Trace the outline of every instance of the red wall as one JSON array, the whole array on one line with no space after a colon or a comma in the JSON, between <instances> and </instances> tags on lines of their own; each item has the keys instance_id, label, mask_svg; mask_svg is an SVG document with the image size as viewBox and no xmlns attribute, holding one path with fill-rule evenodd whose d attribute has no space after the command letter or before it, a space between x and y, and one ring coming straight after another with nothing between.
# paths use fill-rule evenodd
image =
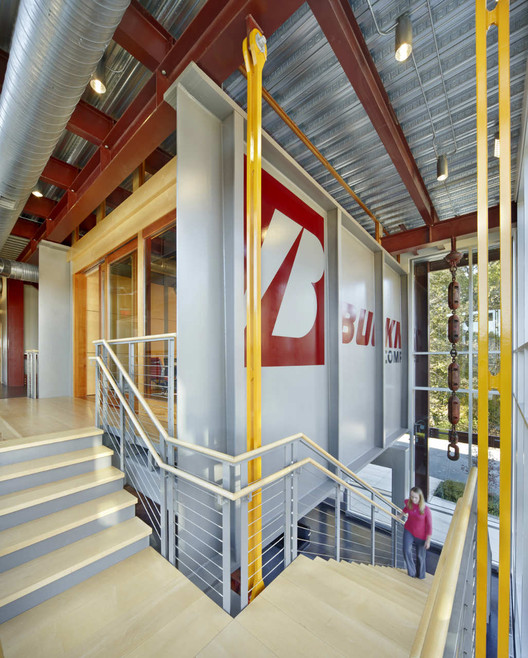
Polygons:
<instances>
[{"instance_id":1,"label":"red wall","mask_svg":"<svg viewBox=\"0 0 528 658\"><path fill-rule=\"evenodd\" d=\"M8 386L24 386L24 282L15 280L7 279L7 336L8 342L7 365L7 382Z\"/></svg>"}]
</instances>

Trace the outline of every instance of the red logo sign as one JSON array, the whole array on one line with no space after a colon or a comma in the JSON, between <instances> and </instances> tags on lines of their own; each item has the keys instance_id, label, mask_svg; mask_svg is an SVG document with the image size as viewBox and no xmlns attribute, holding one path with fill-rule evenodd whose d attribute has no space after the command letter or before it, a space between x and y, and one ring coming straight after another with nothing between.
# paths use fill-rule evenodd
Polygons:
<instances>
[{"instance_id":1,"label":"red logo sign","mask_svg":"<svg viewBox=\"0 0 528 658\"><path fill-rule=\"evenodd\" d=\"M325 265L324 242L324 218L316 212L267 172L262 172L262 367L281 366L324 365L324 275Z\"/></svg>"}]
</instances>

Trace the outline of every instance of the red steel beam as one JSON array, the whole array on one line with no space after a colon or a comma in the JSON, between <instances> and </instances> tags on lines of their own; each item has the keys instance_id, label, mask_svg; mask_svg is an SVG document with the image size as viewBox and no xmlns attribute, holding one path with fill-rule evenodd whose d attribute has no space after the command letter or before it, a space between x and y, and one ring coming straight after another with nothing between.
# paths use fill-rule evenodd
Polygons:
<instances>
[{"instance_id":1,"label":"red steel beam","mask_svg":"<svg viewBox=\"0 0 528 658\"><path fill-rule=\"evenodd\" d=\"M80 100L67 124L66 129L73 133L94 144L99 145L102 143L115 124L115 122L112 118L88 103L82 100Z\"/></svg>"},{"instance_id":2,"label":"red steel beam","mask_svg":"<svg viewBox=\"0 0 528 658\"><path fill-rule=\"evenodd\" d=\"M308 0L308 3L327 39L387 151L420 214L427 225L433 225L439 220L426 187L393 109L362 34L353 14L348 0Z\"/></svg>"},{"instance_id":3,"label":"red steel beam","mask_svg":"<svg viewBox=\"0 0 528 658\"><path fill-rule=\"evenodd\" d=\"M251 13L269 37L301 4L301 0L283 0L279 8L268 0L208 0L122 116L112 128L97 151L77 177L73 185L74 193L70 191L58 203L40 232L38 239L47 238L61 243L108 195L125 178L175 129L175 112L163 99L163 94L191 61L198 61L214 79L224 81L242 62L241 45L246 33L245 16ZM34 239L20 256L19 260L27 260L36 248L38 242Z\"/></svg>"},{"instance_id":4,"label":"red steel beam","mask_svg":"<svg viewBox=\"0 0 528 658\"><path fill-rule=\"evenodd\" d=\"M28 220L24 218L19 218L16 223L12 231L11 230L11 235L18 237L25 238L30 240L34 238L39 227L38 223Z\"/></svg>"},{"instance_id":5,"label":"red steel beam","mask_svg":"<svg viewBox=\"0 0 528 658\"><path fill-rule=\"evenodd\" d=\"M175 41L171 34L160 25L141 5L137 0L132 0L113 36L113 40L126 50L135 58L150 70L154 71L169 52Z\"/></svg>"},{"instance_id":6,"label":"red steel beam","mask_svg":"<svg viewBox=\"0 0 528 658\"><path fill-rule=\"evenodd\" d=\"M45 182L56 186L62 189L67 189L74 190L73 186L80 170L76 167L51 156L40 178ZM131 195L131 192L121 187L118 187L108 195L107 200L110 205L115 208ZM158 156L159 162L163 161L163 155ZM45 216L48 217L51 211ZM163 154L162 150L159 154ZM156 171L160 168L159 166Z\"/></svg>"},{"instance_id":7,"label":"red steel beam","mask_svg":"<svg viewBox=\"0 0 528 658\"><path fill-rule=\"evenodd\" d=\"M45 219L49 217L55 207L56 203L54 200L44 197L36 197L32 194L30 194L24 208L24 213L36 216Z\"/></svg>"},{"instance_id":8,"label":"red steel beam","mask_svg":"<svg viewBox=\"0 0 528 658\"><path fill-rule=\"evenodd\" d=\"M452 237L461 237L477 233L477 213L473 212L463 215L444 220L430 227L420 227L382 237L382 246L393 255L415 251L426 247L435 242L448 240ZM499 206L495 206L488 209L488 226L490 230L499 227ZM512 223L516 221L516 204L512 202Z\"/></svg>"},{"instance_id":9,"label":"red steel beam","mask_svg":"<svg viewBox=\"0 0 528 658\"><path fill-rule=\"evenodd\" d=\"M67 189L71 188L79 172L78 168L52 156L46 165L39 179L47 183L63 189Z\"/></svg>"}]
</instances>

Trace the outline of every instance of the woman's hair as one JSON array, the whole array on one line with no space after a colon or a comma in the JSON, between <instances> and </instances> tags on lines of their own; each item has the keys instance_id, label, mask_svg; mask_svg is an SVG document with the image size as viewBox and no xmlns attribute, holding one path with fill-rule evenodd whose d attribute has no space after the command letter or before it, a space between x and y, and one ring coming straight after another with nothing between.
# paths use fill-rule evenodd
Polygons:
<instances>
[{"instance_id":1,"label":"woman's hair","mask_svg":"<svg viewBox=\"0 0 528 658\"><path fill-rule=\"evenodd\" d=\"M423 514L425 509L425 501L424 496L422 490L418 487L415 487L411 488L410 493L414 493L418 494L419 498L419 502L418 505L420 513ZM413 504L409 495L408 506L410 510L411 508L412 510Z\"/></svg>"}]
</instances>

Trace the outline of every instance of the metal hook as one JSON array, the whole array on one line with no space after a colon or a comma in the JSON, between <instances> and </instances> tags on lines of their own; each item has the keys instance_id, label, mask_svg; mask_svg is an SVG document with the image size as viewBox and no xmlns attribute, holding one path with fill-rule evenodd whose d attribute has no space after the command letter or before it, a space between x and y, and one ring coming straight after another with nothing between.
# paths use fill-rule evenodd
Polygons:
<instances>
[{"instance_id":1,"label":"metal hook","mask_svg":"<svg viewBox=\"0 0 528 658\"><path fill-rule=\"evenodd\" d=\"M458 461L459 457L459 446L456 444L449 444L447 450L447 456L449 460L454 461Z\"/></svg>"}]
</instances>

